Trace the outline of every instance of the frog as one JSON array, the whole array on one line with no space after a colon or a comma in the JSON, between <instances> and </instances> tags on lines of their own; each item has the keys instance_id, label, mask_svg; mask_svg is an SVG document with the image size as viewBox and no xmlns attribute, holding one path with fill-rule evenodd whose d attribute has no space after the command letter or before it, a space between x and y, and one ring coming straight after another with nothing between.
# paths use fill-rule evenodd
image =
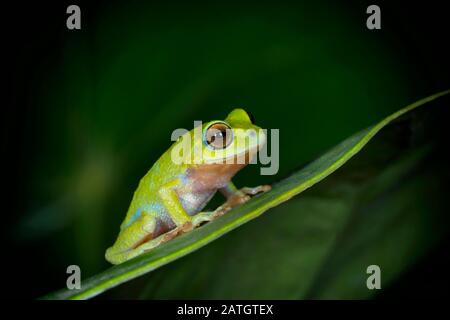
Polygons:
<instances>
[{"instance_id":1,"label":"frog","mask_svg":"<svg viewBox=\"0 0 450 320\"><path fill-rule=\"evenodd\" d=\"M180 235L191 231L222 216L233 208L249 201L251 197L271 189L271 185L263 185L238 189L231 180L237 173L251 162L267 141L265 132L255 124L253 116L242 108L234 108L224 120L213 120L199 125L181 135L158 159L140 181L134 193L124 220L121 224L118 236L113 245L106 250L105 259L112 264L119 264L143 254ZM225 198L225 202L214 211L202 211L217 192L221 193Z\"/></svg>"}]
</instances>

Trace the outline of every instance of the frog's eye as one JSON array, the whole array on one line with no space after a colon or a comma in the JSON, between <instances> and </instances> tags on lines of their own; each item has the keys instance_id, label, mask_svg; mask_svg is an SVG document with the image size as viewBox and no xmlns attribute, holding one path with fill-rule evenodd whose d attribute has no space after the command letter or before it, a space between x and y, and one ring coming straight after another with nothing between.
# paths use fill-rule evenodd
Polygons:
<instances>
[{"instance_id":1,"label":"frog's eye","mask_svg":"<svg viewBox=\"0 0 450 320\"><path fill-rule=\"evenodd\" d=\"M230 145L233 139L233 134L231 128L226 123L220 122L219 123L215 123L211 125L206 129L205 136L205 143L215 149L223 149Z\"/></svg>"}]
</instances>

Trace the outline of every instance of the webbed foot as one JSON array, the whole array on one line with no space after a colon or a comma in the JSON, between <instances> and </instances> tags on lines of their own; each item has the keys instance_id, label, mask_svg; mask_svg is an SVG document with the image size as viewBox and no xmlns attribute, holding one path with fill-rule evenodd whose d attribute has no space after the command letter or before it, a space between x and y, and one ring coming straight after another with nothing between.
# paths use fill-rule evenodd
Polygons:
<instances>
[{"instance_id":1,"label":"webbed foot","mask_svg":"<svg viewBox=\"0 0 450 320\"><path fill-rule=\"evenodd\" d=\"M250 200L253 195L271 190L271 185L261 185L256 187L251 188L247 187L244 187L238 190L232 195L228 198L226 202L215 210L215 217L222 215L229 211L233 208L246 202Z\"/></svg>"}]
</instances>

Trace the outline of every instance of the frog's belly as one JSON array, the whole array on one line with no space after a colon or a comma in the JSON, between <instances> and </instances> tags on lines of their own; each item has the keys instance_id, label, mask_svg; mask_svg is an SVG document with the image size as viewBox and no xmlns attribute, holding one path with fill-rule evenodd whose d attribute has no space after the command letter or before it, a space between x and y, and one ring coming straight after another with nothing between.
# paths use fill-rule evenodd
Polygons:
<instances>
[{"instance_id":1,"label":"frog's belly","mask_svg":"<svg viewBox=\"0 0 450 320\"><path fill-rule=\"evenodd\" d=\"M200 212L207 204L214 195L216 191L210 191L206 192L199 193L185 192L179 192L179 197L182 205L188 214L192 216Z\"/></svg>"},{"instance_id":2,"label":"frog's belly","mask_svg":"<svg viewBox=\"0 0 450 320\"><path fill-rule=\"evenodd\" d=\"M182 206L187 213L191 216L193 216L198 213L206 206L209 201L214 195L216 191L211 191L199 193L195 193L178 190L178 196ZM158 226L163 230L173 230L176 226L169 213L166 208L161 205L156 206L152 205L148 212L154 214L158 221Z\"/></svg>"}]
</instances>

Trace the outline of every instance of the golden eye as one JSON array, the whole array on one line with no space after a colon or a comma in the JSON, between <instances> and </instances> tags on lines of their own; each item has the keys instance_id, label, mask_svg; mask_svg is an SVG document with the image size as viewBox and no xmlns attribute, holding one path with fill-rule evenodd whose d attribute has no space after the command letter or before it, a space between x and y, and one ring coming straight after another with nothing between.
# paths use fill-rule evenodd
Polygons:
<instances>
[{"instance_id":1,"label":"golden eye","mask_svg":"<svg viewBox=\"0 0 450 320\"><path fill-rule=\"evenodd\" d=\"M233 139L233 135L231 129L226 123L220 122L211 125L207 129L205 135L205 143L215 149L223 149L230 145Z\"/></svg>"}]
</instances>

